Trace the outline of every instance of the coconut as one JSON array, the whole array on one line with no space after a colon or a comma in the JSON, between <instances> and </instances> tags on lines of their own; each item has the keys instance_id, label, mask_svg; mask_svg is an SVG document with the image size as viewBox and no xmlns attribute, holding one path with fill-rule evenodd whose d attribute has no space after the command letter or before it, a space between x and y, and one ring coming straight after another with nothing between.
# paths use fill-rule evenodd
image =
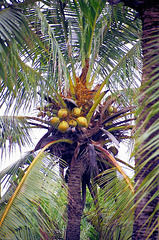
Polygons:
<instances>
[{"instance_id":1,"label":"coconut","mask_svg":"<svg viewBox=\"0 0 159 240\"><path fill-rule=\"evenodd\" d=\"M77 122L75 120L71 119L70 121L69 119L69 125L73 127L76 127L77 126Z\"/></svg>"},{"instance_id":2,"label":"coconut","mask_svg":"<svg viewBox=\"0 0 159 240\"><path fill-rule=\"evenodd\" d=\"M76 120L79 126L82 127L87 127L88 123L87 124L87 119L84 117L78 117Z\"/></svg>"},{"instance_id":3,"label":"coconut","mask_svg":"<svg viewBox=\"0 0 159 240\"><path fill-rule=\"evenodd\" d=\"M58 117L55 117L51 118L50 122L54 125L55 125L59 124L60 120Z\"/></svg>"},{"instance_id":4,"label":"coconut","mask_svg":"<svg viewBox=\"0 0 159 240\"><path fill-rule=\"evenodd\" d=\"M81 113L81 109L77 107L73 108L72 112L75 117L79 117Z\"/></svg>"},{"instance_id":5,"label":"coconut","mask_svg":"<svg viewBox=\"0 0 159 240\"><path fill-rule=\"evenodd\" d=\"M118 149L114 146L111 146L108 150L112 152L114 155L115 157L118 153Z\"/></svg>"},{"instance_id":6,"label":"coconut","mask_svg":"<svg viewBox=\"0 0 159 240\"><path fill-rule=\"evenodd\" d=\"M58 130L64 133L66 132L66 131L69 127L68 123L65 121L61 121L58 127Z\"/></svg>"},{"instance_id":7,"label":"coconut","mask_svg":"<svg viewBox=\"0 0 159 240\"><path fill-rule=\"evenodd\" d=\"M67 110L65 109L60 109L58 112L58 117L61 118L66 118L68 114Z\"/></svg>"}]
</instances>

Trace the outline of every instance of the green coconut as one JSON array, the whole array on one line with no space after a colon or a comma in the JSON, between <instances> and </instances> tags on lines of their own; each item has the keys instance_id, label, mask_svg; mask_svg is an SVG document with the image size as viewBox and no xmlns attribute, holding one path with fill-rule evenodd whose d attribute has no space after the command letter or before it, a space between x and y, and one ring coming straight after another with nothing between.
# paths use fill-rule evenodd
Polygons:
<instances>
[{"instance_id":1,"label":"green coconut","mask_svg":"<svg viewBox=\"0 0 159 240\"><path fill-rule=\"evenodd\" d=\"M113 113L114 110L112 106L110 105L108 109L109 114L110 113Z\"/></svg>"}]
</instances>

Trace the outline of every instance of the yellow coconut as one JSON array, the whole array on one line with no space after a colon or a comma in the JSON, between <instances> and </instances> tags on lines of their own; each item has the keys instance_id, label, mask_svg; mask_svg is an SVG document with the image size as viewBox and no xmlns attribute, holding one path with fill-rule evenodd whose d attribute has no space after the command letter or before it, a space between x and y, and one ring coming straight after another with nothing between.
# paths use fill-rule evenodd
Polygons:
<instances>
[{"instance_id":1,"label":"yellow coconut","mask_svg":"<svg viewBox=\"0 0 159 240\"><path fill-rule=\"evenodd\" d=\"M54 125L55 125L59 124L60 120L59 117L55 117L51 118L50 122Z\"/></svg>"},{"instance_id":2,"label":"yellow coconut","mask_svg":"<svg viewBox=\"0 0 159 240\"><path fill-rule=\"evenodd\" d=\"M65 109L60 109L58 112L58 117L61 118L66 118L68 114L67 110Z\"/></svg>"},{"instance_id":3,"label":"yellow coconut","mask_svg":"<svg viewBox=\"0 0 159 240\"><path fill-rule=\"evenodd\" d=\"M88 123L87 124L87 119L84 117L78 117L76 120L79 126L82 127L87 127Z\"/></svg>"},{"instance_id":4,"label":"yellow coconut","mask_svg":"<svg viewBox=\"0 0 159 240\"><path fill-rule=\"evenodd\" d=\"M77 122L75 120L71 119L70 121L69 119L69 125L75 127L77 126Z\"/></svg>"},{"instance_id":5,"label":"yellow coconut","mask_svg":"<svg viewBox=\"0 0 159 240\"><path fill-rule=\"evenodd\" d=\"M58 130L64 133L66 132L66 131L69 127L68 123L65 121L61 121L58 127Z\"/></svg>"},{"instance_id":6,"label":"yellow coconut","mask_svg":"<svg viewBox=\"0 0 159 240\"><path fill-rule=\"evenodd\" d=\"M77 107L73 108L72 112L74 116L79 117L81 113L81 109Z\"/></svg>"}]
</instances>

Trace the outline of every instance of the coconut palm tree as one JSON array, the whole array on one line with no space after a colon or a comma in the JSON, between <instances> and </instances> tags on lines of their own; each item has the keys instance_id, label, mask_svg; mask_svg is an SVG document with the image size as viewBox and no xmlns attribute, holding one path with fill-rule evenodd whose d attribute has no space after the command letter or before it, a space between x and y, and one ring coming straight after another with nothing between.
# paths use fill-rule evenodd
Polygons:
<instances>
[{"instance_id":1,"label":"coconut palm tree","mask_svg":"<svg viewBox=\"0 0 159 240\"><path fill-rule=\"evenodd\" d=\"M157 207L159 199L158 194L158 161L159 157L158 152L158 118L159 120L158 102L159 98L158 93L158 64L159 56L158 58L159 49L158 45L159 39L158 31L159 21L159 5L158 1L151 1L147 0L139 1L131 1L123 0L122 2L126 5L136 10L138 13L142 23L142 36L141 40L142 44L143 64L142 84L140 90L140 97L138 97L139 107L137 114L138 118L137 123L136 142L135 153L135 163L136 167L135 186L136 191L135 206L136 207L135 212L134 222L133 239L158 239L158 212ZM147 185L143 186L147 181L151 181ZM111 4L115 3L115 1L109 1ZM149 187L149 191L145 190Z\"/></svg>"},{"instance_id":2,"label":"coconut palm tree","mask_svg":"<svg viewBox=\"0 0 159 240\"><path fill-rule=\"evenodd\" d=\"M131 123L134 119L131 115L133 109L130 105L130 100L126 104L127 92L131 100L132 88L136 87L136 70L140 63L137 53L140 47L138 36L140 32L138 19L131 24L135 17L134 12L127 8L123 9L121 4L115 7L112 15L111 6L104 1L73 1L67 2L55 1L50 3L46 1L42 3L33 5L26 8L26 3L18 5L23 8L28 24L23 19L17 4L6 8L4 3L1 19L9 17L17 22L17 29L13 31L8 40L9 27L3 32L1 62L2 67L1 76L2 80L1 85L2 93L1 98L3 102L9 101L9 107L16 101L14 110L18 110L22 104L31 104L31 97L39 95L41 103L34 116L7 118L2 117L3 138L1 145L5 147L6 140L9 136L10 146L14 142L28 140L28 129L32 127L46 129L46 133L40 140L28 156L10 169L1 173L1 177L10 177L13 186L18 185L3 214L1 222L3 239L8 237L15 233L21 236L29 229L32 217L29 212L23 219L23 223L18 226L19 220L18 210L22 215L25 211L21 211L32 201L28 194L34 189L27 181L33 180L37 165L41 163L39 159L44 151L56 157L54 163L58 159L61 176L66 179L68 186L68 207L66 239L79 239L81 218L85 204L87 186L93 199L98 217L94 221L90 218L91 223L99 233L100 238L106 237L102 235L106 220L103 216L105 212L100 209L98 197L98 186L105 191L105 197L109 191L115 192L112 203L112 212L117 211L116 220L119 219L123 198L119 200L113 186L110 187L110 177L112 165L122 173L128 186L127 200L133 190L132 184L117 162L114 157L117 152L116 148L121 140L130 137L129 131L132 127ZM29 232L30 236L34 238L38 228L40 236L46 239L54 236L50 229L57 225L54 220L50 228L50 212L45 210L46 203L52 200L53 196L45 198L44 194L49 192L47 183L42 180L44 190L33 194L39 197L34 200L35 218L39 220L39 215L44 220L35 222L34 231ZM13 224L14 231L7 227L7 217L11 219L12 214L17 214L16 226ZM27 35L22 34L21 38L13 39L21 25ZM27 201L23 201L23 193L24 186L31 186L26 193ZM43 149L34 160L30 157L39 149ZM20 208L11 209L18 201ZM33 68L29 67L26 61L32 61ZM41 170L37 175L45 175L45 171ZM120 236L122 227L117 225ZM111 236L113 227L106 234ZM114 218L107 217L113 222ZM16 9L19 14L14 14ZM115 182L117 177L112 177ZM121 188L121 193L126 188ZM24 224L26 219L28 226ZM10 24L9 18L6 22ZM13 56L9 53L13 51ZM12 68L16 71L12 73ZM111 95L115 93L117 97Z\"/></svg>"}]
</instances>

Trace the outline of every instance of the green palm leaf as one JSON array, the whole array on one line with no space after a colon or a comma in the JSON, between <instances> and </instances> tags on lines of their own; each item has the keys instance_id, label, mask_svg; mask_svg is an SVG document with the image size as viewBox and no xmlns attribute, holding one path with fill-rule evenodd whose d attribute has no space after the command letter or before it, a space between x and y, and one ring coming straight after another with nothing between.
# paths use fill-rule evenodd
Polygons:
<instances>
[{"instance_id":1,"label":"green palm leaf","mask_svg":"<svg viewBox=\"0 0 159 240\"><path fill-rule=\"evenodd\" d=\"M1 132L0 139L1 149L3 152L4 148L6 152L7 148L7 144L11 150L15 144L18 144L20 148L26 144L30 144L32 142L29 130L30 126L30 125L25 117L21 117L5 116L1 116L0 119L0 126Z\"/></svg>"},{"instance_id":2,"label":"green palm leaf","mask_svg":"<svg viewBox=\"0 0 159 240\"><path fill-rule=\"evenodd\" d=\"M22 26L26 32L28 31L27 28L25 20L19 9L8 7L10 8L5 8L0 14L0 35L1 41L5 42L6 44L7 45L14 37L18 43L19 42L20 45L24 44L24 36L21 31Z\"/></svg>"}]
</instances>

